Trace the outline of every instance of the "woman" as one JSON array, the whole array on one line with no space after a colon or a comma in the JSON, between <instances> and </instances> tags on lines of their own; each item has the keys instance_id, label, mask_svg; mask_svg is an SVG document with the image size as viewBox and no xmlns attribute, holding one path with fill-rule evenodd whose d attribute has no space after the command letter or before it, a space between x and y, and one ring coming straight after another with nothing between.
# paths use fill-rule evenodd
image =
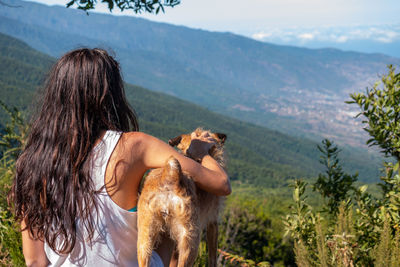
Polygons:
<instances>
[{"instance_id":1,"label":"woman","mask_svg":"<svg viewBox=\"0 0 400 267\"><path fill-rule=\"evenodd\" d=\"M62 56L53 67L46 82L43 102L32 122L26 145L16 163L16 176L12 191L12 198L14 202L16 218L21 221L24 258L28 266L73 266L77 265L98 266L137 266L136 249L136 213L133 208L137 204L138 188L143 176L148 169L162 167L172 154L181 163L183 170L191 174L198 187L218 195L227 195L231 192L228 176L224 171L208 153L213 144L213 140L202 136L190 149L190 154L202 159L201 164L183 156L165 143L151 136L138 132L138 125L136 117L126 101L118 63L102 49L77 49ZM161 245L160 251L164 264L168 263L169 249L163 250ZM155 252L152 259L153 266L162 265L160 258Z\"/></svg>"}]
</instances>

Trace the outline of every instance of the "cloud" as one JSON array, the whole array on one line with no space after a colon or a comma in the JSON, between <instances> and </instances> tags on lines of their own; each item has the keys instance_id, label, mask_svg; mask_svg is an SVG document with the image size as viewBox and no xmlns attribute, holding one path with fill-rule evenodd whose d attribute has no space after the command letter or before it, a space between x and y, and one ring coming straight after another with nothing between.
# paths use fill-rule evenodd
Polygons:
<instances>
[{"instance_id":1,"label":"cloud","mask_svg":"<svg viewBox=\"0 0 400 267\"><path fill-rule=\"evenodd\" d=\"M321 42L344 43L352 41L373 41L383 43L392 43L400 40L400 24L393 25L358 26L346 27L329 27L307 28L270 29L252 34L252 38L263 41L294 43L300 43L302 44L310 42Z\"/></svg>"},{"instance_id":2,"label":"cloud","mask_svg":"<svg viewBox=\"0 0 400 267\"><path fill-rule=\"evenodd\" d=\"M348 41L349 37L344 35L342 35L338 37L335 41L339 43L344 43Z\"/></svg>"},{"instance_id":3,"label":"cloud","mask_svg":"<svg viewBox=\"0 0 400 267\"><path fill-rule=\"evenodd\" d=\"M274 34L270 33L266 33L261 32L253 34L252 35L251 37L254 39L258 40L262 40L266 38L270 37Z\"/></svg>"},{"instance_id":4,"label":"cloud","mask_svg":"<svg viewBox=\"0 0 400 267\"><path fill-rule=\"evenodd\" d=\"M312 40L314 39L314 35L311 33L303 33L301 35L300 33L297 37L301 40L306 41Z\"/></svg>"}]
</instances>

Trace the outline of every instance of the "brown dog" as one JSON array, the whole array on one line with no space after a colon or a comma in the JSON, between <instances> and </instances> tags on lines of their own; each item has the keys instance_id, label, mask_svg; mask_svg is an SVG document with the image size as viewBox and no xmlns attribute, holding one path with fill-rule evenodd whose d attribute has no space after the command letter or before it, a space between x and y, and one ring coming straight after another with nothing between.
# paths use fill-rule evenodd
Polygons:
<instances>
[{"instance_id":1,"label":"brown dog","mask_svg":"<svg viewBox=\"0 0 400 267\"><path fill-rule=\"evenodd\" d=\"M202 230L207 228L207 235L209 266L214 267L217 263L218 214L223 199L196 187L191 177L182 172L179 162L175 158L171 157L163 168L152 170L146 178L138 203L138 259L140 267L148 266L151 253L162 232L168 234L176 245L171 264L175 261L178 267L192 266L197 256ZM216 141L216 145L211 149L210 154L221 166L225 168L223 145L226 139L226 134L209 133ZM170 140L169 145L178 147L185 156L191 142L191 134L184 134ZM205 131L199 128L194 131L198 137Z\"/></svg>"}]
</instances>

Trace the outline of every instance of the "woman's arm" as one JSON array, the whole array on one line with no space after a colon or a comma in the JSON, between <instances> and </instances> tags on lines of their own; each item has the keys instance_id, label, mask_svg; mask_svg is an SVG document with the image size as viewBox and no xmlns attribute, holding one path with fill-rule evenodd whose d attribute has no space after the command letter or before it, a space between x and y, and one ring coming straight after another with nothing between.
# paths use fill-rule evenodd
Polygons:
<instances>
[{"instance_id":1,"label":"woman's arm","mask_svg":"<svg viewBox=\"0 0 400 267\"><path fill-rule=\"evenodd\" d=\"M170 156L174 156L180 163L183 170L189 173L197 185L204 190L217 195L229 195L231 192L229 177L221 166L210 156L208 154L209 149L214 143L207 139L199 139L192 142L194 147L191 147L192 154L196 153L196 158L202 158L201 164L179 153L173 148L164 142L147 134L141 133L139 147L139 151L145 169L156 168L163 167Z\"/></svg>"},{"instance_id":2,"label":"woman's arm","mask_svg":"<svg viewBox=\"0 0 400 267\"><path fill-rule=\"evenodd\" d=\"M35 240L29 230L24 228L26 227L24 220L21 223L21 229L25 229L25 230L22 231L22 242L23 252L25 259L26 265L29 267L37 267L46 266L50 263L48 260L44 250L44 242L39 240Z\"/></svg>"}]
</instances>

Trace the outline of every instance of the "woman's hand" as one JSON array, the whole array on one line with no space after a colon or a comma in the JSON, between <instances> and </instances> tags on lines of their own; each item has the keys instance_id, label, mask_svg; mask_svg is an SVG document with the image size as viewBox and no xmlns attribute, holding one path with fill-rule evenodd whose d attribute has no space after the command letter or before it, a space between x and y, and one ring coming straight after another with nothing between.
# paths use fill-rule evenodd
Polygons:
<instances>
[{"instance_id":1,"label":"woman's hand","mask_svg":"<svg viewBox=\"0 0 400 267\"><path fill-rule=\"evenodd\" d=\"M186 152L188 156L194 159L199 162L201 162L202 158L207 155L209 154L209 152L216 142L216 140L210 136L208 132L204 132L199 136L198 136L194 133L191 134L191 143L189 147Z\"/></svg>"}]
</instances>

